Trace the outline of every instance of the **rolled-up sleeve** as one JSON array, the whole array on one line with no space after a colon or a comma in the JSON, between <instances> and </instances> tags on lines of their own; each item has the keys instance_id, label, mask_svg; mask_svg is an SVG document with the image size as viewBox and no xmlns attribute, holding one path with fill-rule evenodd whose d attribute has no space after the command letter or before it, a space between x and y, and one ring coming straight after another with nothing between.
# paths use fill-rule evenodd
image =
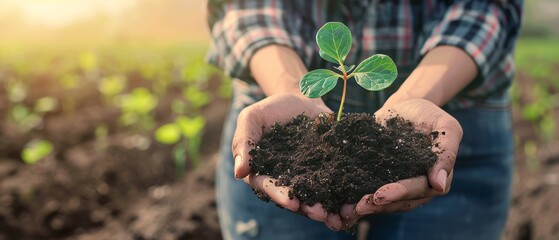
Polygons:
<instances>
[{"instance_id":1,"label":"rolled-up sleeve","mask_svg":"<svg viewBox=\"0 0 559 240\"><path fill-rule=\"evenodd\" d=\"M290 25L296 15L285 12L287 7L285 1L273 0L252 0L226 1L210 0L208 3L208 21L210 28L212 39L212 45L207 56L207 61L221 69L229 76L247 81L253 81L250 73L249 62L254 53L261 48L273 44L284 45L295 49L299 52L300 44L296 41L301 41L297 33Z\"/></svg>"},{"instance_id":2,"label":"rolled-up sleeve","mask_svg":"<svg viewBox=\"0 0 559 240\"><path fill-rule=\"evenodd\" d=\"M422 56L435 47L442 45L454 46L463 49L474 61L478 68L478 76L460 95L471 98L482 98L497 91L504 91L512 82L514 71L514 65L513 50L520 26L522 1L518 0L500 1L481 0L477 1L471 0L469 1L455 1L450 7L444 16L429 33L420 51Z\"/></svg>"}]
</instances>

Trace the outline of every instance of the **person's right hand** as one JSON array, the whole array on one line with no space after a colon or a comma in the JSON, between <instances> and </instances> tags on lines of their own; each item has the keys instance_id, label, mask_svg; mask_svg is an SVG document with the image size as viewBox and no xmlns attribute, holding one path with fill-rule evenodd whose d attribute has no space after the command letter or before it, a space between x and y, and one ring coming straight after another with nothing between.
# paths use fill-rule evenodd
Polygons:
<instances>
[{"instance_id":1,"label":"person's right hand","mask_svg":"<svg viewBox=\"0 0 559 240\"><path fill-rule=\"evenodd\" d=\"M251 170L249 163L250 157L249 152L261 138L263 134L269 130L276 123L284 124L290 121L294 117L303 113L311 118L315 118L321 113L333 113L320 98L316 99L311 99L301 94L278 94L266 98L242 110L238 118L236 130L232 142L232 151L235 161L234 174L237 179L243 178L245 182L255 189L260 191L281 207L297 212L317 221L325 222L327 226L334 229L338 229L342 226L335 226L328 223L341 223L339 214L328 214L321 204L316 204L311 207L301 203L297 198L290 199L288 195L290 188L283 186L275 186L276 179L263 175L256 176Z\"/></svg>"}]
</instances>

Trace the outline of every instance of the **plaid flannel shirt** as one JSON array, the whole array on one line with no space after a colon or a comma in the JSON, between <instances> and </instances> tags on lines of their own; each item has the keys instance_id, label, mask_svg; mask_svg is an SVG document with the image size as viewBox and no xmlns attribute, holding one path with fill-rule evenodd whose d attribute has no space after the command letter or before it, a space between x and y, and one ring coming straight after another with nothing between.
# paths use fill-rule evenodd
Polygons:
<instances>
[{"instance_id":1,"label":"plaid flannel shirt","mask_svg":"<svg viewBox=\"0 0 559 240\"><path fill-rule=\"evenodd\" d=\"M315 34L322 25L330 21L344 22L350 29L353 35L353 43L351 51L346 59L347 63L356 63L373 54L382 53L391 56L399 68L399 78L405 79L428 51L440 45L450 45L463 49L475 62L479 71L477 78L452 100L448 105L454 108L465 108L476 104L494 95L504 95L512 82L514 70L513 48L519 31L522 0L466 0L462 1L408 0L312 0L298 1L276 0L210 0L208 4L208 17L213 43L208 56L208 61L222 69L227 75L254 84L249 68L249 60L258 49L271 44L285 45L294 49L299 55L309 70L332 66L320 58L315 40Z\"/></svg>"}]
</instances>

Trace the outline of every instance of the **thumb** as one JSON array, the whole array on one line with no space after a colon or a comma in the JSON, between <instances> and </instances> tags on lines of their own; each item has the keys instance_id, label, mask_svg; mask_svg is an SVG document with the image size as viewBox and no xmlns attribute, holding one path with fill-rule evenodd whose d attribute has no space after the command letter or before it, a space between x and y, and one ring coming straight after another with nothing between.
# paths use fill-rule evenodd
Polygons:
<instances>
[{"instance_id":1,"label":"thumb","mask_svg":"<svg viewBox=\"0 0 559 240\"><path fill-rule=\"evenodd\" d=\"M436 136L433 134L433 152L437 153L438 158L435 164L429 172L429 182L437 191L444 192L448 191L452 175L452 171L455 163L460 142L462 138L463 131L458 121L447 113L443 113L433 125L433 132L437 132Z\"/></svg>"},{"instance_id":2,"label":"thumb","mask_svg":"<svg viewBox=\"0 0 559 240\"><path fill-rule=\"evenodd\" d=\"M250 156L249 151L254 148L256 144L261 138L264 124L261 118L262 115L258 114L258 109L253 105L242 110L239 115L237 121L237 125L232 143L232 153L235 161L234 174L235 178L241 179L249 175L251 171L249 163L251 157Z\"/></svg>"}]
</instances>

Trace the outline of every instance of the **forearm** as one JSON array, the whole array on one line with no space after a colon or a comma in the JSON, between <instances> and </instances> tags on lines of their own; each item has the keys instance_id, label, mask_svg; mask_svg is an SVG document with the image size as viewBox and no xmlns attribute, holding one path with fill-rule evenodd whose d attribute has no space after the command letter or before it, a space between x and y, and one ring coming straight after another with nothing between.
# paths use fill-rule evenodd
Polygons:
<instances>
[{"instance_id":1,"label":"forearm","mask_svg":"<svg viewBox=\"0 0 559 240\"><path fill-rule=\"evenodd\" d=\"M303 75L307 73L307 69L302 61L295 51L287 47L279 45L269 45L257 51L250 60L250 69L254 78L267 96L271 96L276 94L287 93L301 94L299 88L299 82Z\"/></svg>"},{"instance_id":2,"label":"forearm","mask_svg":"<svg viewBox=\"0 0 559 240\"><path fill-rule=\"evenodd\" d=\"M442 106L459 93L465 87L474 80L478 73L478 70L475 63L466 52L458 48L450 46L439 46L428 52L415 70L410 75L398 90L398 91L391 96L384 106L389 106L405 100L416 98L421 98L430 101L439 106Z\"/></svg>"}]
</instances>

